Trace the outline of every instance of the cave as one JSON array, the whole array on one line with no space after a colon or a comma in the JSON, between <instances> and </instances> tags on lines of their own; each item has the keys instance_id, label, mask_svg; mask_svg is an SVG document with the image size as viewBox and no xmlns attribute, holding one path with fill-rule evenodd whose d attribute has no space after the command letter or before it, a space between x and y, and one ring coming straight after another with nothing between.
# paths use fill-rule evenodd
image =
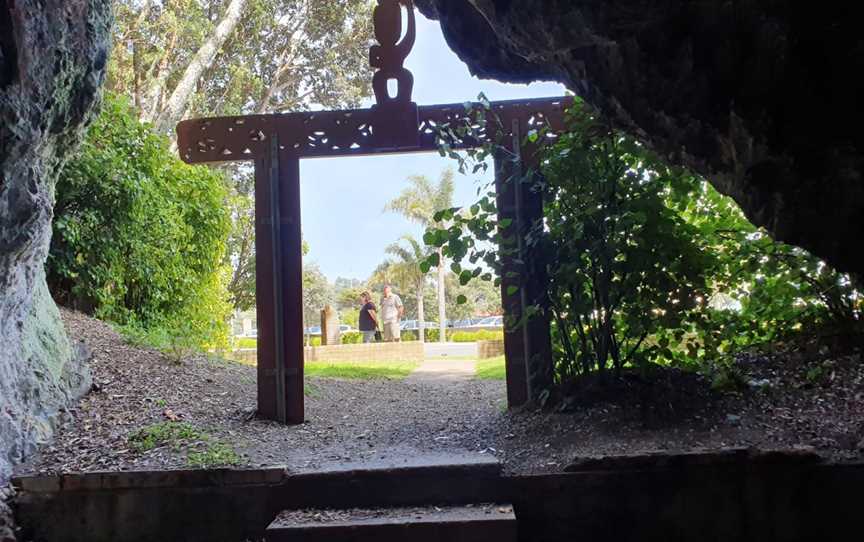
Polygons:
<instances>
[{"instance_id":1,"label":"cave","mask_svg":"<svg viewBox=\"0 0 864 542\"><path fill-rule=\"evenodd\" d=\"M426 16L439 20L449 45L478 77L520 82L544 79L561 81L619 127L639 137L672 163L683 165L706 177L719 191L734 198L754 224L765 228L774 238L807 249L844 273L864 274L864 253L856 248L864 235L864 137L862 133L864 84L858 75L864 68L864 40L859 29L860 8L849 5L818 8L811 5L756 1L734 2L688 2L683 0L607 2L528 0L521 1L483 0L470 1L416 0L417 7Z\"/></svg>"}]
</instances>

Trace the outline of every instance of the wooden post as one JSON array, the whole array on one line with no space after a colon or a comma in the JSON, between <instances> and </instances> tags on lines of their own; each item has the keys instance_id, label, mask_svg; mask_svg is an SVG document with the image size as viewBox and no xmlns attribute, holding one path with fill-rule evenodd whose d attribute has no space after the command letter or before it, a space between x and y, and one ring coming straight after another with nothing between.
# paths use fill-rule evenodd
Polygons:
<instances>
[{"instance_id":1,"label":"wooden post","mask_svg":"<svg viewBox=\"0 0 864 542\"><path fill-rule=\"evenodd\" d=\"M499 220L510 222L501 232L506 241L502 245L502 304L505 314L505 351L508 405L514 407L539 400L544 390L550 389L552 382L552 366L550 328L548 316L540 314L527 320L522 326L511 328L511 324L520 321L530 305L545 306L546 280L545 266L538 251L525 243L525 235L543 216L542 195L531 190L531 183L524 178L528 172L521 142L519 121L514 119L512 125L512 140L507 150L498 153L495 159L496 192Z\"/></svg>"},{"instance_id":2,"label":"wooden post","mask_svg":"<svg viewBox=\"0 0 864 542\"><path fill-rule=\"evenodd\" d=\"M301 424L304 419L302 310L302 260L299 187L299 159L279 149L278 138L273 135L269 149L264 158L255 162L256 194L256 292L259 329L258 348L258 412L261 417L287 423Z\"/></svg>"},{"instance_id":3,"label":"wooden post","mask_svg":"<svg viewBox=\"0 0 864 542\"><path fill-rule=\"evenodd\" d=\"M256 300L259 326L258 369L259 416L288 423L300 423L304 420L303 369L302 266L300 226L299 160L304 158L369 155L398 152L438 151L440 141L433 126L472 121L463 103L418 107L416 116L395 121L392 114L378 109L302 112L186 120L177 125L178 145L182 159L190 164L253 160L255 165L256 228ZM522 153L521 160L514 161L511 156L496 156L499 217L514 221L506 230L523 234L542 219L542 197L523 183L515 193L516 183L506 181L512 174L524 175L526 164L531 164L536 155L519 145L520 132L539 122L548 122L554 130L563 130L563 109L573 101L568 97L535 100L495 102L490 107L514 129L510 155ZM544 317L530 320L526 329L505 334L509 405L518 406L537 399L552 379L549 323ZM529 305L545 305L545 267L538 254L525 244L519 248L523 256L505 255L502 300L507 315L518 320ZM387 130L388 122L396 122L407 135L403 141ZM457 143L454 148L464 148L483 143L471 139ZM519 276L506 276L510 272L519 272Z\"/></svg>"},{"instance_id":4,"label":"wooden post","mask_svg":"<svg viewBox=\"0 0 864 542\"><path fill-rule=\"evenodd\" d=\"M304 396L303 367L304 361L302 277L302 250L299 158L282 149L279 153L280 171L279 180L280 188L282 274L282 290L284 302L284 362L286 423L299 424L304 422Z\"/></svg>"}]
</instances>

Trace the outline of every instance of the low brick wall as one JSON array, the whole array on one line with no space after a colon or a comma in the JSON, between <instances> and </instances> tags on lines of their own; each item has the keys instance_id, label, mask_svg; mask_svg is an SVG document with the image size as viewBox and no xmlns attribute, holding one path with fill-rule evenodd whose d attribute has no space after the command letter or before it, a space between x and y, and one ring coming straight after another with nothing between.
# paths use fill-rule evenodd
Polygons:
<instances>
[{"instance_id":1,"label":"low brick wall","mask_svg":"<svg viewBox=\"0 0 864 542\"><path fill-rule=\"evenodd\" d=\"M372 361L407 362L422 362L425 356L423 343L415 342L403 342L399 343L384 343L354 344L323 346L311 346L304 349L305 361L313 361L340 362L344 363ZM229 353L228 358L245 363L253 364L257 363L257 349L239 349Z\"/></svg>"},{"instance_id":2,"label":"low brick wall","mask_svg":"<svg viewBox=\"0 0 864 542\"><path fill-rule=\"evenodd\" d=\"M477 350L479 359L484 359L496 357L504 355L504 340L487 340L485 341L477 341Z\"/></svg>"},{"instance_id":3,"label":"low brick wall","mask_svg":"<svg viewBox=\"0 0 864 542\"><path fill-rule=\"evenodd\" d=\"M232 351L228 353L228 358L245 363L253 364L257 363L257 349L240 349Z\"/></svg>"},{"instance_id":4,"label":"low brick wall","mask_svg":"<svg viewBox=\"0 0 864 542\"><path fill-rule=\"evenodd\" d=\"M425 356L423 344L418 342L402 342L398 343L377 343L306 347L304 351L305 361L348 362L379 361L406 362L422 362Z\"/></svg>"}]
</instances>

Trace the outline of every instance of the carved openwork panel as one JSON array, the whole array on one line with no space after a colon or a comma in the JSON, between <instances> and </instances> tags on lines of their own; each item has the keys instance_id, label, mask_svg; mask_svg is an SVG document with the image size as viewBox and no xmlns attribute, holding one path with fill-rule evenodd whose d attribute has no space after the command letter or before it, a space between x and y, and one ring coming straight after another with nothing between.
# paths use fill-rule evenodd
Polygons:
<instances>
[{"instance_id":1,"label":"carved openwork panel","mask_svg":"<svg viewBox=\"0 0 864 542\"><path fill-rule=\"evenodd\" d=\"M490 129L509 137L513 119L518 120L523 132L546 125L553 132L563 130L563 110L573 102L569 97L518 101L494 102L489 106L493 115L488 115L488 124L485 129L472 118L472 107L481 108L480 104L456 104L419 107L418 143L380 147L374 137L376 112L370 109L295 113L274 115L212 118L183 121L178 127L178 144L184 161L194 163L251 160L263 157L270 144L268 138L278 134L279 146L297 157L327 157L415 151L434 151L438 149L438 129L446 125L453 127L469 124L477 128L475 134L481 139L495 136L487 133ZM458 140L450 143L455 147L472 147L483 143L477 140Z\"/></svg>"}]
</instances>

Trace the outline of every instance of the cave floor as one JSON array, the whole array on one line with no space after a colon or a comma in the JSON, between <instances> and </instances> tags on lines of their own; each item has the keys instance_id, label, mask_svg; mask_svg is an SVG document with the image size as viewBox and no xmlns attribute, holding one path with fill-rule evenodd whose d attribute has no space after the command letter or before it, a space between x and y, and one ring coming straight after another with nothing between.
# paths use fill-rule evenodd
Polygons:
<instances>
[{"instance_id":1,"label":"cave floor","mask_svg":"<svg viewBox=\"0 0 864 542\"><path fill-rule=\"evenodd\" d=\"M811 365L777 359L749 359L751 384L742 393L714 393L706 381L691 374L672 371L656 386L646 409L633 407L643 399L636 387L622 385L614 396L593 396L590 389L578 391L585 404L572 404L569 412L506 411L504 382L469 378L386 380L307 379L306 424L285 426L255 418L256 390L255 367L197 356L175 365L157 351L128 344L105 323L65 309L62 314L72 339L84 341L93 353L94 389L62 418L55 441L45 446L42 453L17 469L19 473L43 473L186 468L195 457L225 458L224 451L233 448L239 465L258 466L278 465L300 471L379 465L417 464L495 456L510 473L558 472L578 457L665 451L714 450L744 446L772 449L811 448L835 460L860 459L864 445L864 365L854 358L825 361L816 378ZM129 438L141 429L166 422L184 422L196 430L187 438L144 450Z\"/></svg>"}]
</instances>

